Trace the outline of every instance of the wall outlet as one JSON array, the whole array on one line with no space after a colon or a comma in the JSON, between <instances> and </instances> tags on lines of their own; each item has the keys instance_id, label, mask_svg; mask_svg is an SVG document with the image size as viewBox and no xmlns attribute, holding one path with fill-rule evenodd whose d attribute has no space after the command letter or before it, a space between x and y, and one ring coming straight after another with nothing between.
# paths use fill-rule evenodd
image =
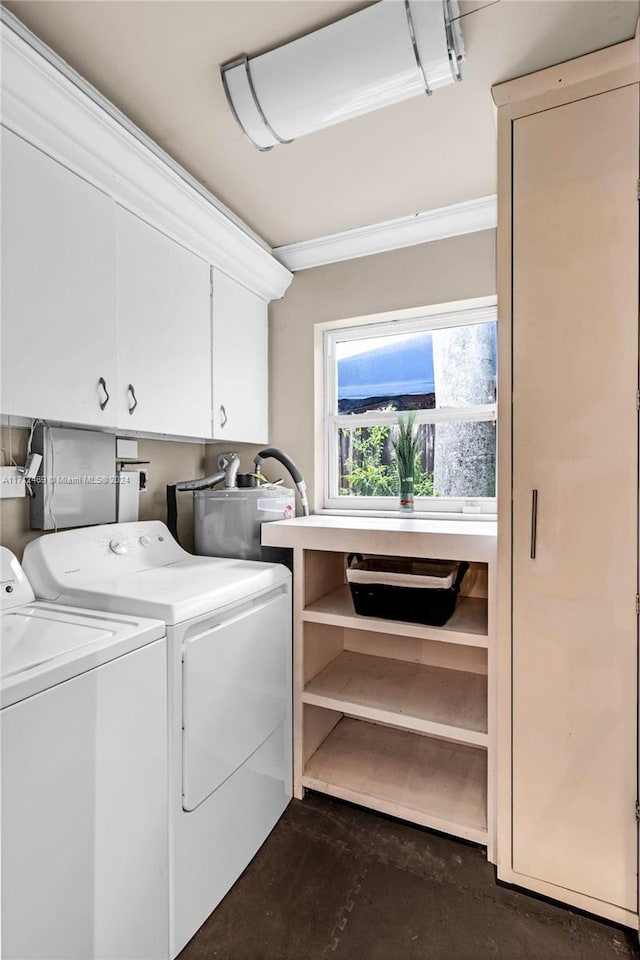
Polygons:
<instances>
[{"instance_id":1,"label":"wall outlet","mask_svg":"<svg viewBox=\"0 0 640 960\"><path fill-rule=\"evenodd\" d=\"M0 467L0 498L17 498L26 496L25 480L23 476L16 467Z\"/></svg>"}]
</instances>

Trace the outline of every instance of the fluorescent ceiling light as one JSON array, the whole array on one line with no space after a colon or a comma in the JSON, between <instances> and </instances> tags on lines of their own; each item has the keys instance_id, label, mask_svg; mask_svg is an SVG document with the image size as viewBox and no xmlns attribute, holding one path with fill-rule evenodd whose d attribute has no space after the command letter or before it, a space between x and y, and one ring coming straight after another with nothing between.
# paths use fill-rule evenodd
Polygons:
<instances>
[{"instance_id":1,"label":"fluorescent ceiling light","mask_svg":"<svg viewBox=\"0 0 640 960\"><path fill-rule=\"evenodd\" d=\"M461 79L460 64L464 57L464 46L459 25L457 0L381 0L371 6L339 21L252 59L243 57L221 66L222 79L231 109L240 126L257 148L263 150L365 113L435 89Z\"/></svg>"}]
</instances>

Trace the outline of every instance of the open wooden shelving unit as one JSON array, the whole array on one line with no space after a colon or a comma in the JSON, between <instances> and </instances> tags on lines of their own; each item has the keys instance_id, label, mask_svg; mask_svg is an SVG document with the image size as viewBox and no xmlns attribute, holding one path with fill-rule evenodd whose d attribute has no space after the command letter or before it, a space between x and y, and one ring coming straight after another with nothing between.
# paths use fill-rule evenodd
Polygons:
<instances>
[{"instance_id":1,"label":"open wooden shelving unit","mask_svg":"<svg viewBox=\"0 0 640 960\"><path fill-rule=\"evenodd\" d=\"M294 792L297 797L312 789L488 846L489 859L494 860L494 760L493 595L496 526L482 522L449 524L443 536L441 521L384 522L359 518L353 528L344 517L313 517L263 525L263 544L294 547ZM356 615L345 576L347 552L471 561L455 613L443 628Z\"/></svg>"}]
</instances>

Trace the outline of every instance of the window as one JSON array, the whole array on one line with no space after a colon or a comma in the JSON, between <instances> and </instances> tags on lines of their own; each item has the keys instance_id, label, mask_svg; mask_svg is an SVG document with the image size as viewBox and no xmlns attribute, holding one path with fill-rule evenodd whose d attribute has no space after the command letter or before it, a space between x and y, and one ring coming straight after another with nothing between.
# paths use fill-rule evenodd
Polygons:
<instances>
[{"instance_id":1,"label":"window","mask_svg":"<svg viewBox=\"0 0 640 960\"><path fill-rule=\"evenodd\" d=\"M419 471L415 481L415 510L440 513L496 513L496 307L484 305L469 309L439 308L439 312L398 319L396 315L370 323L352 321L350 326L324 325L322 332L324 367L324 507L330 509L358 509L392 510L397 507L398 479L392 448L400 412L415 410L415 429L420 445Z\"/></svg>"}]
</instances>

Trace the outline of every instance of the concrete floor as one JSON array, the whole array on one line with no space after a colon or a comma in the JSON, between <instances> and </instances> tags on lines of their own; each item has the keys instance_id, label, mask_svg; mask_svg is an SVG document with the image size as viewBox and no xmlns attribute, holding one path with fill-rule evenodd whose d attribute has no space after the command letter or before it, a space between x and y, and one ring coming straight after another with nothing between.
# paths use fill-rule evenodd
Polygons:
<instances>
[{"instance_id":1,"label":"concrete floor","mask_svg":"<svg viewBox=\"0 0 640 960\"><path fill-rule=\"evenodd\" d=\"M256 857L213 914L179 956L179 960L491 960L617 960L640 957L636 934L495 883L495 872L481 848L371 813L323 796L308 794L303 802L293 801Z\"/></svg>"}]
</instances>

